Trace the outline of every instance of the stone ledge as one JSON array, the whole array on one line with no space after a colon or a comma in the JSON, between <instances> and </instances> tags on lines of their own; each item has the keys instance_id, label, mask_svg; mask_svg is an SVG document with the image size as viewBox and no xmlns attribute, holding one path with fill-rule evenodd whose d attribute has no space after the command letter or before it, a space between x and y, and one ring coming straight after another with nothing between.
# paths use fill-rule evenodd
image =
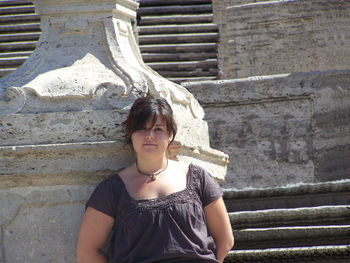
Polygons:
<instances>
[{"instance_id":1,"label":"stone ledge","mask_svg":"<svg viewBox=\"0 0 350 263\"><path fill-rule=\"evenodd\" d=\"M121 132L120 124L125 117L125 112L115 110L111 109L107 110L83 110L79 109L81 102L85 105L89 103L94 104L89 100L71 100L67 99L56 103L52 101L52 106L57 106L55 112L47 112L16 114L0 114L0 146L27 145L31 145L57 144L90 141L107 141L119 139L117 135ZM64 105L70 103L75 106L77 111L64 111Z\"/></svg>"},{"instance_id":2,"label":"stone ledge","mask_svg":"<svg viewBox=\"0 0 350 263\"><path fill-rule=\"evenodd\" d=\"M339 181L326 182L318 183L314 183L295 185L288 186L282 187L260 188L250 188L239 190L231 188L232 189L224 189L224 198L231 199L238 199L250 197L253 198L265 197L286 196L294 195L315 194L328 192L332 192L337 193L350 191L350 180L341 180Z\"/></svg>"},{"instance_id":3,"label":"stone ledge","mask_svg":"<svg viewBox=\"0 0 350 263\"><path fill-rule=\"evenodd\" d=\"M98 173L109 170L111 174L129 163L132 155L129 149L123 147L122 143L117 141L100 141L98 142L83 142L51 144L4 146L0 147L0 166L1 170L0 177L5 176L18 176L23 175L27 176L36 175L49 175L60 174L64 175L82 173L90 174L95 172Z\"/></svg>"},{"instance_id":4,"label":"stone ledge","mask_svg":"<svg viewBox=\"0 0 350 263\"><path fill-rule=\"evenodd\" d=\"M96 178L96 174L105 176L113 174L119 169L129 164L133 159L132 153L129 147L124 146L122 139L117 141L92 141L48 144L26 145L0 146L0 174L1 187L9 187L16 182L23 186L33 183L41 185L40 178L46 178L46 181L51 179L54 185L61 181L74 183L75 182L90 180L91 177ZM222 152L203 146L188 145L176 141L170 148L170 153L171 157L188 163L192 162L201 166L206 169L215 177L222 182L226 173L226 166L228 162L228 156ZM70 175L76 178L74 178L66 180ZM23 181L19 180L23 177Z\"/></svg>"},{"instance_id":5,"label":"stone ledge","mask_svg":"<svg viewBox=\"0 0 350 263\"><path fill-rule=\"evenodd\" d=\"M229 253L224 262L227 263L273 263L273 262L280 263L293 263L297 262L300 263L304 262L325 263L334 262L340 263L344 263L349 262L350 258L350 247L347 245L343 245L339 246L321 246L301 247L270 249L246 250L234 250Z\"/></svg>"},{"instance_id":6,"label":"stone ledge","mask_svg":"<svg viewBox=\"0 0 350 263\"><path fill-rule=\"evenodd\" d=\"M181 84L192 92L199 101L201 105L205 107L238 105L247 104L251 104L255 102L260 103L264 100L299 99L312 99L316 91L325 86L333 80L337 80L341 83L349 83L348 78L350 70L333 70L331 71L325 71L298 73L284 74L260 76L223 80L204 81L192 82L185 82Z\"/></svg>"},{"instance_id":7,"label":"stone ledge","mask_svg":"<svg viewBox=\"0 0 350 263\"><path fill-rule=\"evenodd\" d=\"M247 228L275 227L286 226L311 226L335 224L339 225L342 224L348 224L350 220L350 205L340 205L336 206L326 206L305 208L307 207L291 209L274 209L255 211L246 211L229 213L230 220L233 228L235 230Z\"/></svg>"},{"instance_id":8,"label":"stone ledge","mask_svg":"<svg viewBox=\"0 0 350 263\"><path fill-rule=\"evenodd\" d=\"M241 249L256 249L273 248L302 246L321 245L343 245L349 243L350 229L350 225L325 225L323 226L295 226L281 227L259 228L252 228L240 230L235 230L233 231L236 241L236 248Z\"/></svg>"},{"instance_id":9,"label":"stone ledge","mask_svg":"<svg viewBox=\"0 0 350 263\"><path fill-rule=\"evenodd\" d=\"M17 175L10 175L0 176L0 189L6 189L22 187L34 187L41 186L39 187L52 186L60 186L64 185L66 186L79 185L90 184L95 185L104 179L110 176L116 172L109 170L103 170L105 171L85 172L72 172L56 174L41 174L25 175L21 174Z\"/></svg>"},{"instance_id":10,"label":"stone ledge","mask_svg":"<svg viewBox=\"0 0 350 263\"><path fill-rule=\"evenodd\" d=\"M224 197L227 208L230 211L246 211L268 209L286 208L307 207L339 205L349 205L350 201L350 180L337 181L320 183L313 183L296 185L283 187L269 188L256 188L239 190L235 189L224 189Z\"/></svg>"}]
</instances>

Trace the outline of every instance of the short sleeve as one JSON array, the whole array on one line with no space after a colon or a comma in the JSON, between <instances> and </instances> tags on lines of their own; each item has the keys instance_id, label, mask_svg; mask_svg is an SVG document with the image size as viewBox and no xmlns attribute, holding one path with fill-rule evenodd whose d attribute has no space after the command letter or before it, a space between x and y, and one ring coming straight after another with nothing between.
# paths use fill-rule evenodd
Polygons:
<instances>
[{"instance_id":1,"label":"short sleeve","mask_svg":"<svg viewBox=\"0 0 350 263\"><path fill-rule=\"evenodd\" d=\"M97 210L114 218L115 218L116 214L116 200L114 188L115 186L112 180L111 179L107 179L103 181L102 181L94 190L86 204L86 207L91 207Z\"/></svg>"},{"instance_id":2,"label":"short sleeve","mask_svg":"<svg viewBox=\"0 0 350 263\"><path fill-rule=\"evenodd\" d=\"M202 169L201 176L201 199L203 207L204 207L209 204L213 201L219 198L223 195L222 189L221 188L215 180L206 170Z\"/></svg>"}]
</instances>

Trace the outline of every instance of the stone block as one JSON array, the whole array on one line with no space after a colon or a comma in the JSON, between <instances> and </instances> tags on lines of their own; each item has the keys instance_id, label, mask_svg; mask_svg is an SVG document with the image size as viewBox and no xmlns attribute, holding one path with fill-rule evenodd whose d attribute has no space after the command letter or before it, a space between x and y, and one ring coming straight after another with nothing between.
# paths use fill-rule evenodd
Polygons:
<instances>
[{"instance_id":1,"label":"stone block","mask_svg":"<svg viewBox=\"0 0 350 263\"><path fill-rule=\"evenodd\" d=\"M265 76L231 80L211 81L195 83L188 83L187 87L199 100L206 111L206 119L209 125L210 139L213 146L229 154L230 160L225 187L243 188L248 187L258 188L284 186L293 184L332 181L349 178L350 161L349 140L350 119L348 113L350 109L349 98L350 83L349 78L349 71L327 71L325 72L305 73Z\"/></svg>"},{"instance_id":2,"label":"stone block","mask_svg":"<svg viewBox=\"0 0 350 263\"><path fill-rule=\"evenodd\" d=\"M212 124L208 121L212 126L211 133L213 145L229 154L231 160L229 164L229 174L235 176L227 176L226 186L234 186L239 188L246 187L265 187L291 184L301 182L307 183L313 181L314 171L314 166L311 160L312 156L312 137L310 133L312 127L310 107L311 101L305 100L289 102L274 102L257 105L228 107L223 116L221 108L212 109L208 114L208 118L215 120ZM305 116L301 115L305 109Z\"/></svg>"},{"instance_id":3,"label":"stone block","mask_svg":"<svg viewBox=\"0 0 350 263\"><path fill-rule=\"evenodd\" d=\"M126 117L126 113L114 110L95 110L73 111L60 112L58 108L56 112L47 112L16 114L0 114L0 146L19 145L54 144L69 142L73 143L78 142L107 141L114 140L123 141L123 138L119 135L121 132L121 123Z\"/></svg>"},{"instance_id":4,"label":"stone block","mask_svg":"<svg viewBox=\"0 0 350 263\"><path fill-rule=\"evenodd\" d=\"M46 262L64 263L71 262L75 262L75 251L78 234L84 210L84 204L93 189L94 185L64 185L58 186L34 187L23 187L4 189L0 189L0 222L2 237L3 262L19 263Z\"/></svg>"},{"instance_id":5,"label":"stone block","mask_svg":"<svg viewBox=\"0 0 350 263\"><path fill-rule=\"evenodd\" d=\"M349 42L350 36L349 21L350 5L349 1L314 0L309 1L302 0L298 1L270 1L231 6L226 9L227 41L229 65L227 69L229 78L234 78L263 75L290 73L347 69L349 65L348 58L350 54Z\"/></svg>"}]
</instances>

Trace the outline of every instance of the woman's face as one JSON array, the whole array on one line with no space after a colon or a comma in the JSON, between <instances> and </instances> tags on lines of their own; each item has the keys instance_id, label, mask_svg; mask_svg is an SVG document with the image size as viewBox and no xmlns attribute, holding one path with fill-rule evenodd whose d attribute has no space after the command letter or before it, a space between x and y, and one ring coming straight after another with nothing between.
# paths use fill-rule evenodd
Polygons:
<instances>
[{"instance_id":1,"label":"woman's face","mask_svg":"<svg viewBox=\"0 0 350 263\"><path fill-rule=\"evenodd\" d=\"M135 151L138 156L145 156L145 157L149 156L160 155L158 156L164 155L168 147L170 139L170 136L165 123L161 116L157 116L156 123L152 126L152 120L148 120L143 128L134 132L131 136L132 144Z\"/></svg>"}]
</instances>

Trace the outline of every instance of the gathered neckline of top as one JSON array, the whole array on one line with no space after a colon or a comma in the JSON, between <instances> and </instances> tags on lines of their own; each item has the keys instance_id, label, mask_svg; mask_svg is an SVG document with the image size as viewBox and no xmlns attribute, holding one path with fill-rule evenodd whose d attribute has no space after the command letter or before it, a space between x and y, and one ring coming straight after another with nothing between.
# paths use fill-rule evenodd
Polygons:
<instances>
[{"instance_id":1,"label":"gathered neckline of top","mask_svg":"<svg viewBox=\"0 0 350 263\"><path fill-rule=\"evenodd\" d=\"M164 196L154 197L156 198L141 199L137 199L131 196L127 189L125 184L121 177L120 177L118 173L116 174L115 175L121 183L123 187L123 189L130 200L135 203L151 203L153 204L162 202L173 199L173 198L177 199L176 197L180 196L183 194L188 192L190 184L191 179L190 178L190 173L193 167L193 164L191 163L188 168L186 176L186 186L184 189L177 191L174 192Z\"/></svg>"}]
</instances>

